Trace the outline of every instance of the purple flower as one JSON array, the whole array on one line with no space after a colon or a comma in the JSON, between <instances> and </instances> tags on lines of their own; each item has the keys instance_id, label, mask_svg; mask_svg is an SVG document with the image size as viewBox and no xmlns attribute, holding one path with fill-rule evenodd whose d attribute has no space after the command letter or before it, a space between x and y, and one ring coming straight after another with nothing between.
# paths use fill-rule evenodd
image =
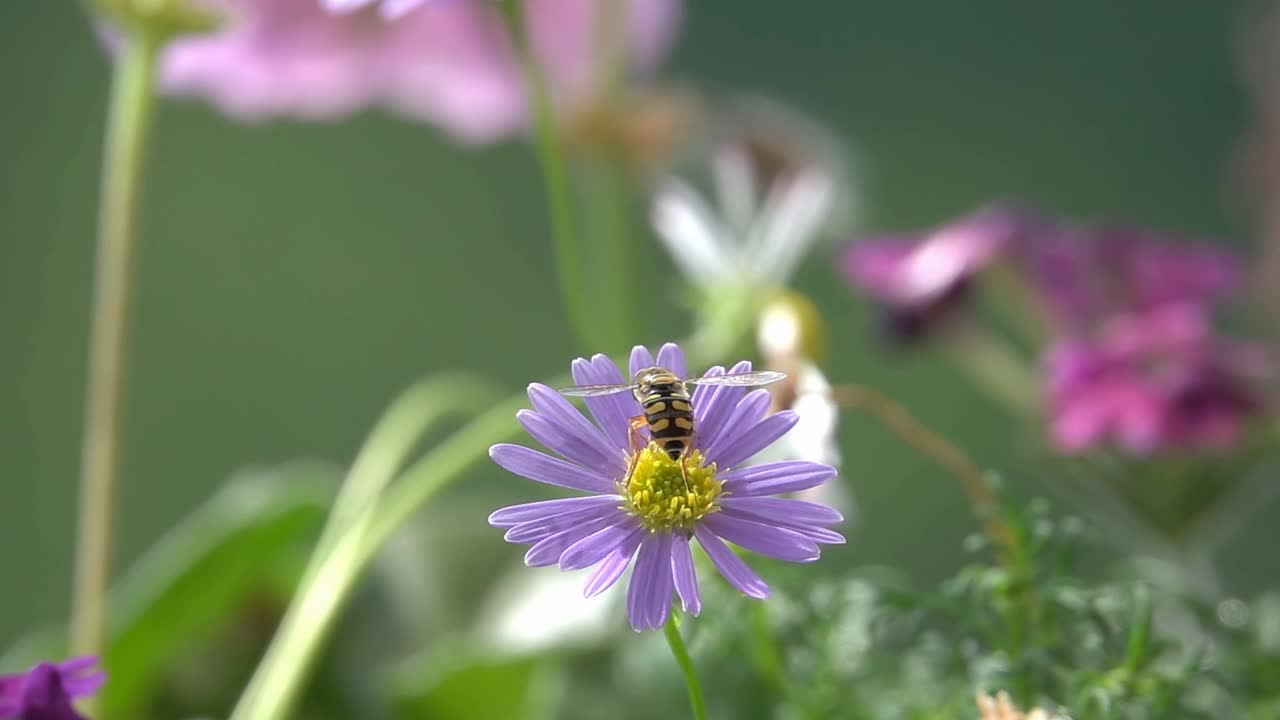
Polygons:
<instances>
[{"instance_id":1,"label":"purple flower","mask_svg":"<svg viewBox=\"0 0 1280 720\"><path fill-rule=\"evenodd\" d=\"M1075 452L1110 443L1138 453L1175 448L1226 448L1237 442L1248 420L1261 411L1264 403L1256 388L1256 381L1266 370L1259 348L1214 337L1204 310L1194 303L1167 304L1149 312L1116 316L1094 337L1059 340L1047 354L1050 435L1062 451Z\"/></svg>"},{"instance_id":2,"label":"purple flower","mask_svg":"<svg viewBox=\"0 0 1280 720\"><path fill-rule=\"evenodd\" d=\"M41 662L25 673L0 677L0 720L84 720L72 705L72 700L95 693L105 681L105 674L95 669L98 660L93 657L78 657L57 664Z\"/></svg>"},{"instance_id":3,"label":"purple flower","mask_svg":"<svg viewBox=\"0 0 1280 720\"><path fill-rule=\"evenodd\" d=\"M203 97L231 116L245 121L284 115L312 120L337 118L368 107L382 107L414 119L434 123L465 142L488 142L519 130L526 124L523 80L503 23L492 0L443 0L421 3L386 0L381 12L398 18L390 22L371 2L328 0L328 4L350 12L326 12L321 0L205 0L230 15L226 28L212 34L181 39L166 49L161 68L162 85L173 95ZM576 105L596 89L598 65L595 61L596 11L601 5L593 0L525 0L533 45L547 73L554 94L562 105ZM651 68L668 50L680 20L680 0L630 0L626 21L626 60L637 69Z\"/></svg>"},{"instance_id":4,"label":"purple flower","mask_svg":"<svg viewBox=\"0 0 1280 720\"><path fill-rule=\"evenodd\" d=\"M825 505L771 496L815 487L835 477L835 468L815 462L788 461L749 466L745 462L788 432L797 421L789 410L768 416L769 392L728 386L697 385L691 399L697 434L686 462L688 487L679 465L653 444L634 451L629 434L629 419L643 413L631 392L586 398L594 424L551 387L534 383L528 389L533 409L520 411L516 417L532 437L565 459L517 445L493 445L489 455L502 467L527 479L588 493L576 497L511 506L492 513L489 524L506 530L507 541L533 545L524 558L529 566L559 565L563 571L595 567L586 582L585 595L591 597L614 585L635 557L627 598L629 622L636 631L659 628L666 622L674 593L679 595L684 610L695 615L702 609L691 548L695 539L722 575L742 593L761 600L769 595L768 586L724 541L763 555L799 563L819 559L819 544L844 543L844 537L829 528L843 521L841 514ZM609 357L574 360L571 373L578 384L619 384L627 382ZM630 358L631 374L655 364L687 378L684 354L676 344L666 344L654 358L648 349L636 346ZM747 372L751 363L740 362L727 372ZM724 368L715 367L706 376L724 374Z\"/></svg>"},{"instance_id":5,"label":"purple flower","mask_svg":"<svg viewBox=\"0 0 1280 720\"><path fill-rule=\"evenodd\" d=\"M886 329L891 337L901 340L913 340L936 328L967 296L973 278L996 261L1029 225L1030 215L1005 207L988 207L923 234L896 235L858 240L849 247L844 258L844 273L853 286L880 304L885 313Z\"/></svg>"},{"instance_id":6,"label":"purple flower","mask_svg":"<svg viewBox=\"0 0 1280 720\"><path fill-rule=\"evenodd\" d=\"M1112 313L1145 312L1170 303L1210 304L1222 299L1238 288L1240 277L1238 262L1232 255L1219 249L1186 243L1148 231L1130 227L1112 226L1095 229L1070 228L1064 225L1040 234L1026 248L1026 260L1035 283L1058 319L1070 328L1092 327Z\"/></svg>"}]
</instances>

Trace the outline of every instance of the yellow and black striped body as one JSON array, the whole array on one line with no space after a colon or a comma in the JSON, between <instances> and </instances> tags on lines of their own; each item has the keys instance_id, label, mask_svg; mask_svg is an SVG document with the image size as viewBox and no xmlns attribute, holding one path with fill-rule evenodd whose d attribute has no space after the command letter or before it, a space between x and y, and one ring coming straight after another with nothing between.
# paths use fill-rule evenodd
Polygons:
<instances>
[{"instance_id":1,"label":"yellow and black striped body","mask_svg":"<svg viewBox=\"0 0 1280 720\"><path fill-rule=\"evenodd\" d=\"M647 368L637 373L635 394L643 409L645 421L653 441L667 453L672 460L678 460L688 451L692 443L694 431L694 421L690 396L683 381L667 370L660 368Z\"/></svg>"}]
</instances>

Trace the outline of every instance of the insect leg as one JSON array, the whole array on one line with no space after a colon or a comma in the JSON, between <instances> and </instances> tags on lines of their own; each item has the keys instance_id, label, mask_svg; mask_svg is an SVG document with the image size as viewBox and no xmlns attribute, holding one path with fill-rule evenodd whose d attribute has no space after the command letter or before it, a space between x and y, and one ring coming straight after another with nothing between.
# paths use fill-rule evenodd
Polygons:
<instances>
[{"instance_id":1,"label":"insect leg","mask_svg":"<svg viewBox=\"0 0 1280 720\"><path fill-rule=\"evenodd\" d=\"M639 453L643 449L639 432L646 424L646 418L642 415L630 418L628 431L629 435L629 441L632 451L632 455L627 472L622 481L623 485L627 484L634 471L639 459Z\"/></svg>"},{"instance_id":2,"label":"insect leg","mask_svg":"<svg viewBox=\"0 0 1280 720\"><path fill-rule=\"evenodd\" d=\"M688 478L687 458L693 446L696 435L696 430L691 430L680 458L680 465L682 477L686 492L690 492L691 488Z\"/></svg>"}]
</instances>

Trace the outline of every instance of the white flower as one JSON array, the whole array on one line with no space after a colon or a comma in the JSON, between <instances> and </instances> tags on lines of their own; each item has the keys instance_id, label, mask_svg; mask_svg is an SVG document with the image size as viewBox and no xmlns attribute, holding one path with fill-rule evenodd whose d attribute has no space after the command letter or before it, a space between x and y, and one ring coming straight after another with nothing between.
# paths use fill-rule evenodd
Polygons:
<instances>
[{"instance_id":1,"label":"white flower","mask_svg":"<svg viewBox=\"0 0 1280 720\"><path fill-rule=\"evenodd\" d=\"M757 101L743 106L753 121L738 121L714 147L708 159L711 191L705 195L686 179L671 176L659 182L652 210L652 225L682 273L694 286L709 289L730 284L782 288L816 242L842 225L852 195L839 153L821 130L776 106Z\"/></svg>"},{"instance_id":2,"label":"white flower","mask_svg":"<svg viewBox=\"0 0 1280 720\"><path fill-rule=\"evenodd\" d=\"M757 346L768 367L786 372L788 378L773 386L773 412L789 409L798 415L798 422L786 435L756 458L756 462L770 462L782 460L808 460L840 468L843 459L836 439L840 410L833 395L832 386L818 365L810 358L821 354L826 339L818 309L804 297L793 292L786 292L775 298L760 313L757 324ZM798 493L796 497L834 507L848 517L854 516L855 501L845 483L827 483L822 487Z\"/></svg>"}]
</instances>

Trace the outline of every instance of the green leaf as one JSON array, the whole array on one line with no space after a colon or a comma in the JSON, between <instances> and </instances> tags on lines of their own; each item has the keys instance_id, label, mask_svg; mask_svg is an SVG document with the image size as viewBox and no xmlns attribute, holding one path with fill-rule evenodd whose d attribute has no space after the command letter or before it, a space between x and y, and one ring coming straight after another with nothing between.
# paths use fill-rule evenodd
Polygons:
<instances>
[{"instance_id":1,"label":"green leaf","mask_svg":"<svg viewBox=\"0 0 1280 720\"><path fill-rule=\"evenodd\" d=\"M505 658L469 658L462 660L437 654L431 658L412 660L396 674L392 688L394 716L400 720L473 720L477 718L499 718L510 720L550 717L562 684L557 667L552 660L528 656Z\"/></svg>"},{"instance_id":2,"label":"green leaf","mask_svg":"<svg viewBox=\"0 0 1280 720\"><path fill-rule=\"evenodd\" d=\"M263 589L290 589L297 580L297 567L286 569L285 559L297 551L299 543L314 536L325 516L340 474L339 468L315 463L296 463L276 468L247 470L232 477L214 496L167 534L130 570L113 595L113 637L104 662L111 674L101 700L104 717L136 717L176 659L220 630L250 595Z\"/></svg>"}]
</instances>

